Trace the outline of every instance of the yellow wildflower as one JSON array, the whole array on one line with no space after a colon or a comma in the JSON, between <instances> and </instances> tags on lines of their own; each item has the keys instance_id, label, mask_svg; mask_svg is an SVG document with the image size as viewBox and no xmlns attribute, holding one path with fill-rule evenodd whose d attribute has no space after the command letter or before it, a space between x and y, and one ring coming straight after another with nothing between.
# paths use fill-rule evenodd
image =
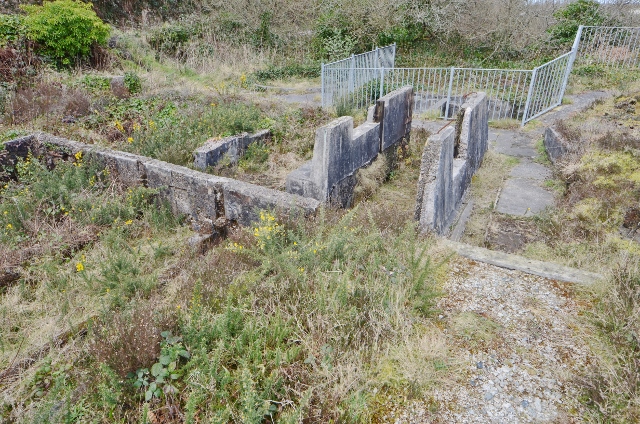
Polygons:
<instances>
[{"instance_id":1,"label":"yellow wildflower","mask_svg":"<svg viewBox=\"0 0 640 424\"><path fill-rule=\"evenodd\" d=\"M76 265L76 272L80 272L84 271L84 266L82 262L77 262Z\"/></svg>"},{"instance_id":2,"label":"yellow wildflower","mask_svg":"<svg viewBox=\"0 0 640 424\"><path fill-rule=\"evenodd\" d=\"M127 139L128 143L133 143L134 139L132 137L128 137Z\"/></svg>"},{"instance_id":3,"label":"yellow wildflower","mask_svg":"<svg viewBox=\"0 0 640 424\"><path fill-rule=\"evenodd\" d=\"M131 220L127 220L126 222L125 220L125 225L130 225L134 222Z\"/></svg>"},{"instance_id":4,"label":"yellow wildflower","mask_svg":"<svg viewBox=\"0 0 640 424\"><path fill-rule=\"evenodd\" d=\"M7 229L10 230L13 228L12 224L10 223L9 222L6 226Z\"/></svg>"}]
</instances>

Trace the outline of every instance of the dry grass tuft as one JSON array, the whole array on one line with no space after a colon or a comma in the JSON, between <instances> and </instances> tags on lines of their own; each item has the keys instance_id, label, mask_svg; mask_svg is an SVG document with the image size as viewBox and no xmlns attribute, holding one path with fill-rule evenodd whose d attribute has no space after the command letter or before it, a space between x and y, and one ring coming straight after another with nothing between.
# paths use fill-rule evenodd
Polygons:
<instances>
[{"instance_id":1,"label":"dry grass tuft","mask_svg":"<svg viewBox=\"0 0 640 424\"><path fill-rule=\"evenodd\" d=\"M167 317L154 311L153 305L146 304L143 308L134 306L130 310L107 317L97 319L92 328L89 346L89 353L95 357L98 363L105 363L121 377L126 377L128 373L134 372L138 369L148 367L155 363L160 351L161 331L174 330L175 324L173 317Z\"/></svg>"},{"instance_id":2,"label":"dry grass tuft","mask_svg":"<svg viewBox=\"0 0 640 424\"><path fill-rule=\"evenodd\" d=\"M584 401L590 407L589 422L638 422L640 418L640 326L640 263L636 260L629 260L614 271L609 286L596 305L591 320L595 334L591 341L597 353L594 363L586 365L586 375L578 381L585 390Z\"/></svg>"}]
</instances>

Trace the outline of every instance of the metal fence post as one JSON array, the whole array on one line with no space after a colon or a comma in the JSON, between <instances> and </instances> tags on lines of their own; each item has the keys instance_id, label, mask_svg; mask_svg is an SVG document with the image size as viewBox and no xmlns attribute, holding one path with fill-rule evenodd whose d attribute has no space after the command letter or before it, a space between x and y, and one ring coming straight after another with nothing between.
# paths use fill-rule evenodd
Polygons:
<instances>
[{"instance_id":1,"label":"metal fence post","mask_svg":"<svg viewBox=\"0 0 640 424\"><path fill-rule=\"evenodd\" d=\"M451 100L452 92L453 82L455 71L455 67L451 67L447 96L445 110L444 114L444 118L447 119L449 118L449 109Z\"/></svg>"},{"instance_id":2,"label":"metal fence post","mask_svg":"<svg viewBox=\"0 0 640 424\"><path fill-rule=\"evenodd\" d=\"M348 82L348 88L350 94L354 91L354 82L355 62L355 57L352 53L351 58L351 62L349 71Z\"/></svg>"},{"instance_id":3,"label":"metal fence post","mask_svg":"<svg viewBox=\"0 0 640 424\"><path fill-rule=\"evenodd\" d=\"M325 104L325 64L321 62L321 106L323 109L326 105Z\"/></svg>"},{"instance_id":4,"label":"metal fence post","mask_svg":"<svg viewBox=\"0 0 640 424\"><path fill-rule=\"evenodd\" d=\"M379 47L376 47L375 52L375 60L373 68L376 68L380 66L379 49Z\"/></svg>"},{"instance_id":5,"label":"metal fence post","mask_svg":"<svg viewBox=\"0 0 640 424\"><path fill-rule=\"evenodd\" d=\"M578 54L581 38L584 26L580 25L575 39L572 48L571 55L568 62L565 76L564 77L562 88L560 96L560 100L562 100L564 96L568 82L569 77Z\"/></svg>"},{"instance_id":6,"label":"metal fence post","mask_svg":"<svg viewBox=\"0 0 640 424\"><path fill-rule=\"evenodd\" d=\"M396 44L394 41L392 51L393 51L392 55L391 66L393 68L395 68L395 64L396 50Z\"/></svg>"},{"instance_id":7,"label":"metal fence post","mask_svg":"<svg viewBox=\"0 0 640 424\"><path fill-rule=\"evenodd\" d=\"M384 71L385 69L383 65L380 69L380 92L379 97L385 96L384 95Z\"/></svg>"},{"instance_id":8,"label":"metal fence post","mask_svg":"<svg viewBox=\"0 0 640 424\"><path fill-rule=\"evenodd\" d=\"M523 116L523 118L521 126L524 126L526 124L529 110L531 103L536 79L538 67L537 67L533 69L532 74L532 78L530 84L524 111Z\"/></svg>"}]
</instances>

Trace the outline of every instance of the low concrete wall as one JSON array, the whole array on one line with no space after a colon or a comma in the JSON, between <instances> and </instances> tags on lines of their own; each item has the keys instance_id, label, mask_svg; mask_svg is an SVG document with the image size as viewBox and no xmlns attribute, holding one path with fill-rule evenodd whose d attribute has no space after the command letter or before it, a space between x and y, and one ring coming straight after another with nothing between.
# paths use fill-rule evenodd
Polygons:
<instances>
[{"instance_id":1,"label":"low concrete wall","mask_svg":"<svg viewBox=\"0 0 640 424\"><path fill-rule=\"evenodd\" d=\"M43 156L54 150L62 160L68 160L81 150L87 161L98 161L104 166L109 168L113 176L127 186L142 185L159 190L159 197L169 203L174 213L187 215L196 223L210 223L220 218L246 225L259 220L259 210L268 209L287 214L295 212L307 215L315 212L320 205L319 201L239 181L199 172L188 168L129 153L112 150L93 145L89 145L41 133L37 133L26 137L6 142L5 147L11 157L25 157L30 150L37 156Z\"/></svg>"},{"instance_id":2,"label":"low concrete wall","mask_svg":"<svg viewBox=\"0 0 640 424\"><path fill-rule=\"evenodd\" d=\"M544 135L544 146L549 158L553 164L555 163L565 155L569 150L567 141L564 138L555 128L551 126L546 128Z\"/></svg>"},{"instance_id":3,"label":"low concrete wall","mask_svg":"<svg viewBox=\"0 0 640 424\"><path fill-rule=\"evenodd\" d=\"M410 86L406 86L390 93L380 98L376 103L372 121L381 123L381 144L380 151L382 152L386 150L391 146L396 144L403 139L409 136L411 128L413 109L413 88Z\"/></svg>"},{"instance_id":4,"label":"low concrete wall","mask_svg":"<svg viewBox=\"0 0 640 424\"><path fill-rule=\"evenodd\" d=\"M416 214L421 229L433 229L439 234L443 233L450 224L455 206L454 192L452 188L453 176L453 158L455 138L455 130L450 125L441 132L430 137L424 149L421 164Z\"/></svg>"},{"instance_id":5,"label":"low concrete wall","mask_svg":"<svg viewBox=\"0 0 640 424\"><path fill-rule=\"evenodd\" d=\"M454 220L458 209L471 182L472 177L481 164L488 146L488 103L485 93L476 93L467 97L459 112L457 125L447 127L429 138L423 152L416 202L415 217L422 232L434 231L438 234L445 234Z\"/></svg>"},{"instance_id":6,"label":"low concrete wall","mask_svg":"<svg viewBox=\"0 0 640 424\"><path fill-rule=\"evenodd\" d=\"M262 130L254 134L245 133L217 140L212 140L208 141L202 146L194 151L194 167L198 169L204 170L209 166L215 166L221 161L223 157L227 156L232 164L236 164L244 153L248 146L257 141L265 141L272 137L269 130Z\"/></svg>"},{"instance_id":7,"label":"low concrete wall","mask_svg":"<svg viewBox=\"0 0 640 424\"><path fill-rule=\"evenodd\" d=\"M335 206L350 207L353 202L354 189L357 183L356 178L357 170L370 164L381 153L387 153L393 157L398 144L409 138L411 126L413 101L413 87L404 87L379 99L375 107L370 110L367 122L354 129L352 117L341 117L322 127L317 130L312 160L304 164L287 176L286 191L312 198Z\"/></svg>"}]
</instances>

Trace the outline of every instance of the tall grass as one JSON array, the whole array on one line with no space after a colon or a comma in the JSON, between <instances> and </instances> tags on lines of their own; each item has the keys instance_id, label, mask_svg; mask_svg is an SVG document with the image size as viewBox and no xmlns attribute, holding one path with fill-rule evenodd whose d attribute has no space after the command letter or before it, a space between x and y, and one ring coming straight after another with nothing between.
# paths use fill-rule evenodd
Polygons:
<instances>
[{"instance_id":1,"label":"tall grass","mask_svg":"<svg viewBox=\"0 0 640 424\"><path fill-rule=\"evenodd\" d=\"M640 418L640 337L640 264L637 259L628 261L616 269L605 290L600 296L590 317L594 332L592 342L597 353L594 363L586 366L586 376L580 381L585 390L583 400L590 408L586 418L593 422L637 422Z\"/></svg>"}]
</instances>

